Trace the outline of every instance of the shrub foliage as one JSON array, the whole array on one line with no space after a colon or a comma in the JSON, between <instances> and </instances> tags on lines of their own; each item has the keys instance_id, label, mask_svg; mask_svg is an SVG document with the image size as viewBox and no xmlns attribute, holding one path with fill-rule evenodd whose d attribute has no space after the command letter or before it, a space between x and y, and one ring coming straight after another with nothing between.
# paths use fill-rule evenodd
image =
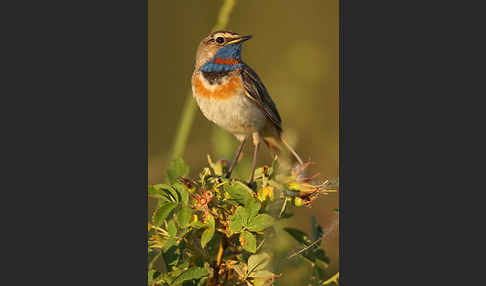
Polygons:
<instances>
[{"instance_id":1,"label":"shrub foliage","mask_svg":"<svg viewBox=\"0 0 486 286\"><path fill-rule=\"evenodd\" d=\"M252 285L256 286L271 285L281 274L272 272L271 266L272 254L264 248L265 237L275 232L274 227L278 222L291 216L290 209L309 205L320 195L336 191L329 181L318 184L303 176L307 165L285 170L280 169L276 157L271 166L264 166L256 170L254 185L248 186L245 182L235 178L227 179L228 162L223 160L214 163L208 155L209 166L203 169L195 180L189 178L189 166L180 158L172 159L167 172L166 184L149 185L148 196L157 199L158 204L150 219L148 226L148 285L194 285ZM294 227L283 229L302 245L302 249L296 250L292 256L298 256L308 261L313 269L313 275L310 282L314 285L321 285L336 281L326 281L325 269L329 261L320 245L323 231L313 218L310 236Z\"/></svg>"}]
</instances>

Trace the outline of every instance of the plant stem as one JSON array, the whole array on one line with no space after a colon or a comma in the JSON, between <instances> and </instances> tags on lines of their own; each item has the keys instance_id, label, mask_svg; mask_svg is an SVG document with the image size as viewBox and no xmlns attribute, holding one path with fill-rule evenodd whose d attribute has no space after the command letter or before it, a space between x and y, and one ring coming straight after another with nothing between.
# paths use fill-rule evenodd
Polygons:
<instances>
[{"instance_id":1,"label":"plant stem","mask_svg":"<svg viewBox=\"0 0 486 286\"><path fill-rule=\"evenodd\" d=\"M177 128L177 132L174 140L172 149L171 154L171 159L182 156L184 152L187 142L187 139L189 135L192 125L194 117L196 110L196 105L192 96L192 91L190 91L186 97L185 103L183 108L182 117ZM220 30L225 28L229 20L229 17L236 3L236 0L224 0L224 2L220 9L217 22L213 28L212 31Z\"/></svg>"},{"instance_id":2,"label":"plant stem","mask_svg":"<svg viewBox=\"0 0 486 286\"><path fill-rule=\"evenodd\" d=\"M328 285L332 283L333 282L337 284L338 284L337 280L339 279L339 272L338 272L330 278L324 282L323 283L322 285Z\"/></svg>"}]
</instances>

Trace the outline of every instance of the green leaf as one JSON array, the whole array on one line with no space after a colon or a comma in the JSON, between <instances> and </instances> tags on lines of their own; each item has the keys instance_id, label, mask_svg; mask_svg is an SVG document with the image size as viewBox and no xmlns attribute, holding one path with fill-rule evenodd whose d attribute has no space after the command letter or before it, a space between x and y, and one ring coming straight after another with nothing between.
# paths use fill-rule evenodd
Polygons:
<instances>
[{"instance_id":1,"label":"green leaf","mask_svg":"<svg viewBox=\"0 0 486 286\"><path fill-rule=\"evenodd\" d=\"M229 184L225 184L223 187L225 191L227 191L230 196L231 200L233 200L241 204L246 205L249 201L253 199L253 191L247 186L241 182L237 181L234 181Z\"/></svg>"},{"instance_id":2,"label":"green leaf","mask_svg":"<svg viewBox=\"0 0 486 286\"><path fill-rule=\"evenodd\" d=\"M208 277L205 277L201 278L197 285L198 286L203 286L207 285L207 283Z\"/></svg>"},{"instance_id":3,"label":"green leaf","mask_svg":"<svg viewBox=\"0 0 486 286\"><path fill-rule=\"evenodd\" d=\"M174 182L173 187L177 192L181 202L185 204L187 204L189 200L189 193L186 188L182 183L175 183Z\"/></svg>"},{"instance_id":4,"label":"green leaf","mask_svg":"<svg viewBox=\"0 0 486 286\"><path fill-rule=\"evenodd\" d=\"M162 252L164 262L168 267L170 269L174 266L178 264L181 257L181 250L175 246L176 242L175 239L170 239L164 244L163 253Z\"/></svg>"},{"instance_id":5,"label":"green leaf","mask_svg":"<svg viewBox=\"0 0 486 286\"><path fill-rule=\"evenodd\" d=\"M169 182L172 184L176 182L177 182L177 178L180 176L187 176L189 173L189 166L185 163L183 159L179 157L172 160L169 164L167 172Z\"/></svg>"},{"instance_id":6,"label":"green leaf","mask_svg":"<svg viewBox=\"0 0 486 286\"><path fill-rule=\"evenodd\" d=\"M294 228L288 227L284 227L284 230L294 238L294 239L303 244L306 245L310 243L310 240L306 234L300 230Z\"/></svg>"},{"instance_id":7,"label":"green leaf","mask_svg":"<svg viewBox=\"0 0 486 286\"><path fill-rule=\"evenodd\" d=\"M151 251L150 251L147 256L148 258L148 265L149 269L153 267L152 266L156 260L160 257L161 253L162 252L158 249L155 250Z\"/></svg>"},{"instance_id":8,"label":"green leaf","mask_svg":"<svg viewBox=\"0 0 486 286\"><path fill-rule=\"evenodd\" d=\"M208 227L202 234L201 239L201 244L202 248L205 248L206 244L211 240L214 235L215 229L215 220L213 216L209 214L207 223Z\"/></svg>"},{"instance_id":9,"label":"green leaf","mask_svg":"<svg viewBox=\"0 0 486 286\"><path fill-rule=\"evenodd\" d=\"M177 228L175 224L174 220L170 220L168 224L167 230L169 234L169 235L174 236L177 234Z\"/></svg>"},{"instance_id":10,"label":"green leaf","mask_svg":"<svg viewBox=\"0 0 486 286\"><path fill-rule=\"evenodd\" d=\"M249 252L254 253L256 252L256 239L254 235L249 232L245 231L244 231L240 234L239 241L243 248Z\"/></svg>"},{"instance_id":11,"label":"green leaf","mask_svg":"<svg viewBox=\"0 0 486 286\"><path fill-rule=\"evenodd\" d=\"M155 274L156 270L154 269L152 269L148 271L148 285L151 285L153 281L154 272Z\"/></svg>"},{"instance_id":12,"label":"green leaf","mask_svg":"<svg viewBox=\"0 0 486 286\"><path fill-rule=\"evenodd\" d=\"M250 273L249 277L256 278L261 278L268 279L274 276L274 273L271 272L267 270L261 270L259 271Z\"/></svg>"},{"instance_id":13,"label":"green leaf","mask_svg":"<svg viewBox=\"0 0 486 286\"><path fill-rule=\"evenodd\" d=\"M152 220L153 224L157 226L161 226L163 222L174 208L178 205L174 202L166 202L162 201L158 209L153 213Z\"/></svg>"},{"instance_id":14,"label":"green leaf","mask_svg":"<svg viewBox=\"0 0 486 286\"><path fill-rule=\"evenodd\" d=\"M256 199L253 199L247 202L246 208L249 214L249 217L253 217L257 215L261 207L261 205L260 201Z\"/></svg>"},{"instance_id":15,"label":"green leaf","mask_svg":"<svg viewBox=\"0 0 486 286\"><path fill-rule=\"evenodd\" d=\"M313 216L311 218L311 237L312 241L314 241L322 237L323 233L323 231L322 227L318 224L317 223L316 218L317 217ZM317 244L320 245L320 243Z\"/></svg>"},{"instance_id":16,"label":"green leaf","mask_svg":"<svg viewBox=\"0 0 486 286\"><path fill-rule=\"evenodd\" d=\"M312 256L316 259L320 260L328 264L330 263L330 261L329 257L327 257L324 250L322 249L318 249L314 252L313 252Z\"/></svg>"},{"instance_id":17,"label":"green leaf","mask_svg":"<svg viewBox=\"0 0 486 286\"><path fill-rule=\"evenodd\" d=\"M171 186L166 184L155 184L157 185L149 186L148 189L148 193L149 197L152 197L161 199L167 201L178 201L177 195L174 192Z\"/></svg>"},{"instance_id":18,"label":"green leaf","mask_svg":"<svg viewBox=\"0 0 486 286\"><path fill-rule=\"evenodd\" d=\"M244 226L246 226L247 223L249 218L249 215L247 211L244 207L240 206L238 206L234 214L230 216L229 225L228 223L229 229L229 230L235 233L240 232Z\"/></svg>"},{"instance_id":19,"label":"green leaf","mask_svg":"<svg viewBox=\"0 0 486 286\"><path fill-rule=\"evenodd\" d=\"M275 157L272 163L269 174L269 178L272 179L276 176L277 172L278 172L279 166L278 162L277 157Z\"/></svg>"},{"instance_id":20,"label":"green leaf","mask_svg":"<svg viewBox=\"0 0 486 286\"><path fill-rule=\"evenodd\" d=\"M177 221L179 225L181 228L185 228L190 222L192 214L192 209L189 207L185 205L183 205L180 210L176 213L177 217Z\"/></svg>"},{"instance_id":21,"label":"green leaf","mask_svg":"<svg viewBox=\"0 0 486 286\"><path fill-rule=\"evenodd\" d=\"M263 270L269 263L271 259L270 255L264 252L259 254L251 255L248 260L248 272L251 273L257 271Z\"/></svg>"},{"instance_id":22,"label":"green leaf","mask_svg":"<svg viewBox=\"0 0 486 286\"><path fill-rule=\"evenodd\" d=\"M274 218L267 214L261 214L254 217L251 217L248 222L247 228L251 231L262 231L267 228L271 226L274 222Z\"/></svg>"},{"instance_id":23,"label":"green leaf","mask_svg":"<svg viewBox=\"0 0 486 286\"><path fill-rule=\"evenodd\" d=\"M253 286L270 286L274 285L272 279L256 278L253 281Z\"/></svg>"},{"instance_id":24,"label":"green leaf","mask_svg":"<svg viewBox=\"0 0 486 286\"><path fill-rule=\"evenodd\" d=\"M217 176L221 176L223 173L223 167L221 163L221 161L213 162L209 154L207 156L208 162L210 166L213 170L215 175Z\"/></svg>"},{"instance_id":25,"label":"green leaf","mask_svg":"<svg viewBox=\"0 0 486 286\"><path fill-rule=\"evenodd\" d=\"M183 283L185 281L198 279L209 275L209 271L204 267L192 267L187 270L181 274L173 281L171 285L179 285Z\"/></svg>"}]
</instances>

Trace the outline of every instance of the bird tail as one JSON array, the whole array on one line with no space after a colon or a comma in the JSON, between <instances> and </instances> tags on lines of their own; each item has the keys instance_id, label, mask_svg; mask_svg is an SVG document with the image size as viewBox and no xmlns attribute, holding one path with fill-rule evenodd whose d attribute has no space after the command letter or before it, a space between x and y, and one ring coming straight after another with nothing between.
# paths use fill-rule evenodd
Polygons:
<instances>
[{"instance_id":1,"label":"bird tail","mask_svg":"<svg viewBox=\"0 0 486 286\"><path fill-rule=\"evenodd\" d=\"M264 141L274 155L277 155L280 151L281 147L279 143L281 142L290 152L293 156L299 163L300 165L304 165L303 161L293 148L282 138L280 137L280 142L277 142L276 138L272 137L264 137Z\"/></svg>"}]
</instances>

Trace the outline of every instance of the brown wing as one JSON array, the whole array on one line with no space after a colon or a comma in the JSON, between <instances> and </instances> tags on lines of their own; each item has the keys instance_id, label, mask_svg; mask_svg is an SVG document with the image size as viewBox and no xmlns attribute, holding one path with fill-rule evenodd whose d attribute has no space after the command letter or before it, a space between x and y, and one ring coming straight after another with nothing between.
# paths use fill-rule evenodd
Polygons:
<instances>
[{"instance_id":1,"label":"brown wing","mask_svg":"<svg viewBox=\"0 0 486 286\"><path fill-rule=\"evenodd\" d=\"M267 118L274 124L277 129L279 133L282 132L281 119L275 104L269 95L265 87L260 79L256 73L250 67L245 64L244 63L240 70L246 94L264 113Z\"/></svg>"}]
</instances>

